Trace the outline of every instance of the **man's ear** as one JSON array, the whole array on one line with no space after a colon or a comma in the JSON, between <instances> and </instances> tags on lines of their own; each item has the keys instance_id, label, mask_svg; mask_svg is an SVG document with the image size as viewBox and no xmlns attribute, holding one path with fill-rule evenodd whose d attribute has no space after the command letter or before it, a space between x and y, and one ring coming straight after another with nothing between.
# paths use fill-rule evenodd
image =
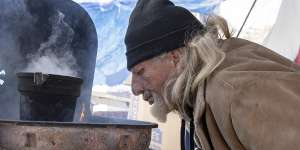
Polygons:
<instances>
[{"instance_id":1,"label":"man's ear","mask_svg":"<svg viewBox=\"0 0 300 150\"><path fill-rule=\"evenodd\" d=\"M175 66L175 68L178 64L179 63L181 54L180 49L176 49L174 50L169 52L169 57L171 57L172 62Z\"/></svg>"}]
</instances>

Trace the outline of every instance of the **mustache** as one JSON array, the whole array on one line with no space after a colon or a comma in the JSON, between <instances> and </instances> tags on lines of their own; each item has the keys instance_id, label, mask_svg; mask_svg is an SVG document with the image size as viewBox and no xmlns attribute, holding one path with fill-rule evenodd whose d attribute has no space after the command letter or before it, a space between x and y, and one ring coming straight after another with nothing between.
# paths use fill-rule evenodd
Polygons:
<instances>
[{"instance_id":1,"label":"mustache","mask_svg":"<svg viewBox=\"0 0 300 150\"><path fill-rule=\"evenodd\" d=\"M143 93L143 99L146 100L150 98L151 96L152 98L152 94L151 91L147 90Z\"/></svg>"},{"instance_id":2,"label":"mustache","mask_svg":"<svg viewBox=\"0 0 300 150\"><path fill-rule=\"evenodd\" d=\"M151 105L153 104L155 100L154 97L155 93L152 92L148 90L143 93L143 98L144 100L149 102L150 106Z\"/></svg>"}]
</instances>

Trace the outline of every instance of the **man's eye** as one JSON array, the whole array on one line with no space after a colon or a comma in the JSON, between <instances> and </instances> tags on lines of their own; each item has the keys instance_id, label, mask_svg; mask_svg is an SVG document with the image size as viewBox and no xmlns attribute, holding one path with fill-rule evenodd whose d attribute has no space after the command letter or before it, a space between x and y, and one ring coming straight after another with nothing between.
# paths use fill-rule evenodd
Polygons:
<instances>
[{"instance_id":1,"label":"man's eye","mask_svg":"<svg viewBox=\"0 0 300 150\"><path fill-rule=\"evenodd\" d=\"M141 69L137 71L137 75L142 75L144 72L144 68Z\"/></svg>"}]
</instances>

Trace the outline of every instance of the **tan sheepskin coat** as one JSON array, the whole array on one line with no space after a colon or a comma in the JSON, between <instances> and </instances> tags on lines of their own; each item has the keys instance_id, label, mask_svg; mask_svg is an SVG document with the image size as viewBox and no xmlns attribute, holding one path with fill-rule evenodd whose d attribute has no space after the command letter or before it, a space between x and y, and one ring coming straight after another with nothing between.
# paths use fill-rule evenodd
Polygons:
<instances>
[{"instance_id":1,"label":"tan sheepskin coat","mask_svg":"<svg viewBox=\"0 0 300 150\"><path fill-rule=\"evenodd\" d=\"M233 38L222 41L221 48L226 52L226 59L214 72L207 80L207 87L199 86L194 110L195 130L195 138L197 143L201 145L202 149L209 150L213 149L218 150L228 149L237 150L295 150L300 149L300 68L299 66L272 51L260 45L245 40Z\"/></svg>"}]
</instances>

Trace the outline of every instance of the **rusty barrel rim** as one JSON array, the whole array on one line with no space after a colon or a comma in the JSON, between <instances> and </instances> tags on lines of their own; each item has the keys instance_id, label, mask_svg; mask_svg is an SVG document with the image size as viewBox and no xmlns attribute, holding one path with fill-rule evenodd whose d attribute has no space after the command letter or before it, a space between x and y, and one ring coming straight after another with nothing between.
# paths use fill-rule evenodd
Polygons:
<instances>
[{"instance_id":1,"label":"rusty barrel rim","mask_svg":"<svg viewBox=\"0 0 300 150\"><path fill-rule=\"evenodd\" d=\"M125 128L131 128L136 129L141 128L139 129L150 128L157 128L158 126L158 124L154 123L141 121L133 120L114 119L112 118L104 118L106 119L104 122L100 123L77 122L63 122L37 121L33 121L13 120L0 120L0 125L2 124L6 124L20 126L30 126L49 127L70 127L91 128L104 128L108 127Z\"/></svg>"}]
</instances>

